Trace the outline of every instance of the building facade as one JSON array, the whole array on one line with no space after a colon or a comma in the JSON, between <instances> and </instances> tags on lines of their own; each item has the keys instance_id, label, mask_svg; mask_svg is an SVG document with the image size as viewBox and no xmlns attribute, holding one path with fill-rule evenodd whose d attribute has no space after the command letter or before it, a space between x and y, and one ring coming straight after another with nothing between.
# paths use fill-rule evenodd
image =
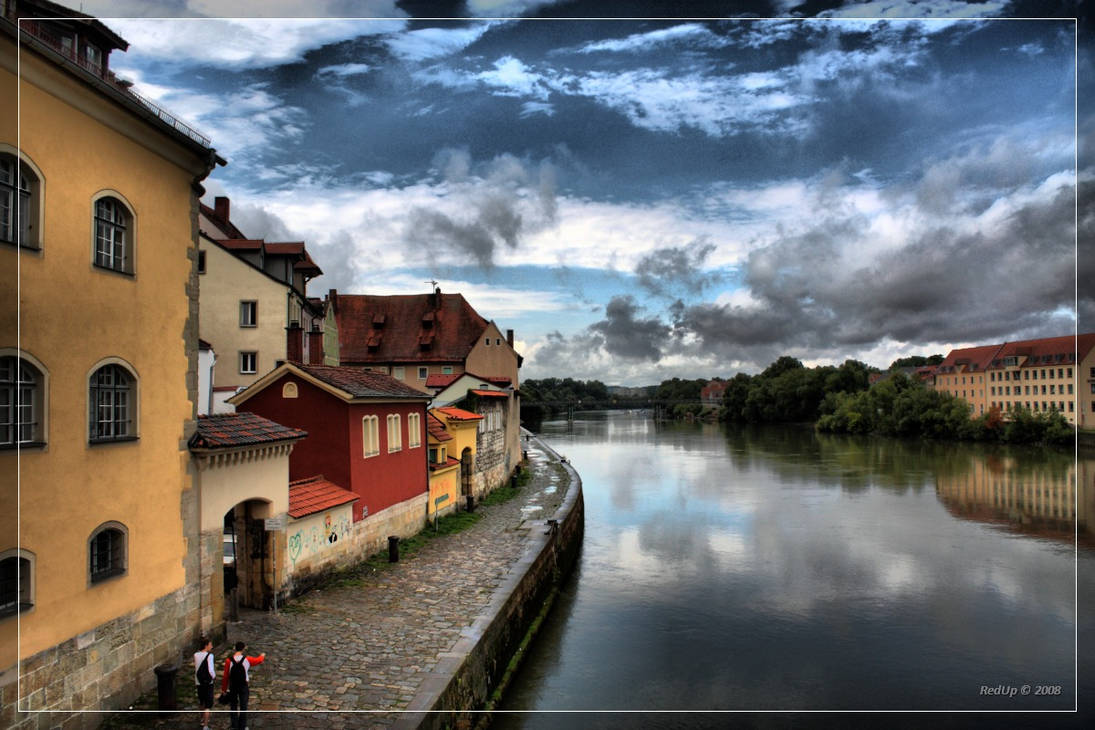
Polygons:
<instances>
[{"instance_id":1,"label":"building facade","mask_svg":"<svg viewBox=\"0 0 1095 730\"><path fill-rule=\"evenodd\" d=\"M13 709L108 709L120 707L154 684L153 666L176 658L199 632L200 600L196 552L188 549L188 536L197 534L197 503L186 441L194 429L198 385L197 210L200 184L219 160L207 139L136 97L110 71L110 53L127 48L125 41L96 20L40 20L17 27L11 14L0 19L0 99L20 99L20 117L11 103L0 114L0 266L3 270L0 357L0 569L4 576L0 618L0 718L37 724L35 717L16 716ZM52 3L19 3L21 15L80 18L80 14ZM14 272L19 268L21 293L17 303Z\"/></svg>"},{"instance_id":2,"label":"building facade","mask_svg":"<svg viewBox=\"0 0 1095 730\"><path fill-rule=\"evenodd\" d=\"M237 410L252 412L282 424L307 431L310 437L295 447L290 462L290 478L294 481L322 475L326 480L355 494L353 521L369 531L368 548L379 548L388 535L410 536L424 525L428 487L426 436L426 406L428 396L389 377L353 368L300 365L286 362L231 399Z\"/></svg>"}]
</instances>

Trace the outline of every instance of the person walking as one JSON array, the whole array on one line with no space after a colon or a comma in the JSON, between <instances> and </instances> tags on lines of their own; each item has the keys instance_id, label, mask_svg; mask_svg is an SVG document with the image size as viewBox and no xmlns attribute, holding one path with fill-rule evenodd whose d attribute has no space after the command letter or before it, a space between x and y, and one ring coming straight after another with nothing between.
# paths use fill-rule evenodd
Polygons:
<instances>
[{"instance_id":1,"label":"person walking","mask_svg":"<svg viewBox=\"0 0 1095 730\"><path fill-rule=\"evenodd\" d=\"M249 669L265 661L265 651L257 656L247 656L243 653L246 648L245 642L239 641L235 645L235 652L226 659L222 682L222 692L230 692L230 719L231 727L235 730L246 730L247 726L246 716L249 698Z\"/></svg>"},{"instance_id":2,"label":"person walking","mask_svg":"<svg viewBox=\"0 0 1095 730\"><path fill-rule=\"evenodd\" d=\"M203 711L202 720L202 730L209 730L210 713L213 706L213 692L215 677L215 663L212 651L212 641L206 637L202 637L199 641L199 651L194 654L195 674L199 707Z\"/></svg>"}]
</instances>

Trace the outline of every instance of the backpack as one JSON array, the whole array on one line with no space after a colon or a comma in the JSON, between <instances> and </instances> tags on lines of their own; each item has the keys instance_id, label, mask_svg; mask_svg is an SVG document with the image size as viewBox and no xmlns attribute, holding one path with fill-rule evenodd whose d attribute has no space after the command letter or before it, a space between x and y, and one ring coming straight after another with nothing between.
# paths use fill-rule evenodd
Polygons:
<instances>
[{"instance_id":1,"label":"backpack","mask_svg":"<svg viewBox=\"0 0 1095 730\"><path fill-rule=\"evenodd\" d=\"M208 685L213 683L213 678L210 672L208 662L210 655L208 651L202 658L201 662L196 669L196 678L199 684L204 685Z\"/></svg>"},{"instance_id":2,"label":"backpack","mask_svg":"<svg viewBox=\"0 0 1095 730\"><path fill-rule=\"evenodd\" d=\"M247 672L244 663L247 658L240 658L238 661L232 656L229 674L229 685L232 690L236 690L247 686Z\"/></svg>"}]
</instances>

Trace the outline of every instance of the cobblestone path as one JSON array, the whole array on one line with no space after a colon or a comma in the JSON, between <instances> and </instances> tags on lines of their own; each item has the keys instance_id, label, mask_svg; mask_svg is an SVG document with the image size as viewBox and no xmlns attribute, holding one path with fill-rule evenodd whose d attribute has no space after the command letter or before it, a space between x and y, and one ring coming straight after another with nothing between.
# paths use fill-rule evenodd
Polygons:
<instances>
[{"instance_id":1,"label":"cobblestone path","mask_svg":"<svg viewBox=\"0 0 1095 730\"><path fill-rule=\"evenodd\" d=\"M365 577L362 585L318 589L294 600L278 614L250 611L228 627L228 643L215 649L219 676L231 642L246 640L249 654L267 653L266 661L252 670L249 728L352 728L387 727L399 717L395 711L407 706L440 653L448 652L488 603L493 592L524 551L528 531L520 526L529 521L542 521L558 507L566 491L568 476L532 439L527 446L532 478L513 499L501 504L477 507L484 517L465 531L436 538L414 553ZM197 710L157 719L155 715L119 714L108 720L108 727L201 728ZM193 692L183 688L178 699L181 708L197 708ZM229 727L228 714L215 713L210 726L216 730ZM179 671L189 679L192 673L188 664Z\"/></svg>"}]
</instances>

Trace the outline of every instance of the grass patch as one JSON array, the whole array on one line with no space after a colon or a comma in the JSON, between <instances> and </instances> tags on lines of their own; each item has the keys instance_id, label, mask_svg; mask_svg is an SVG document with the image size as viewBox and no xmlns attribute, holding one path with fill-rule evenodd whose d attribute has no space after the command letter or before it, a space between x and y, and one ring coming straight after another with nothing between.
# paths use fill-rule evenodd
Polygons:
<instances>
[{"instance_id":1,"label":"grass patch","mask_svg":"<svg viewBox=\"0 0 1095 730\"><path fill-rule=\"evenodd\" d=\"M493 491L481 500L481 505L490 506L501 504L508 501L516 496L522 487L526 486L532 480L532 474L526 463L517 475L515 487L505 483Z\"/></svg>"}]
</instances>

